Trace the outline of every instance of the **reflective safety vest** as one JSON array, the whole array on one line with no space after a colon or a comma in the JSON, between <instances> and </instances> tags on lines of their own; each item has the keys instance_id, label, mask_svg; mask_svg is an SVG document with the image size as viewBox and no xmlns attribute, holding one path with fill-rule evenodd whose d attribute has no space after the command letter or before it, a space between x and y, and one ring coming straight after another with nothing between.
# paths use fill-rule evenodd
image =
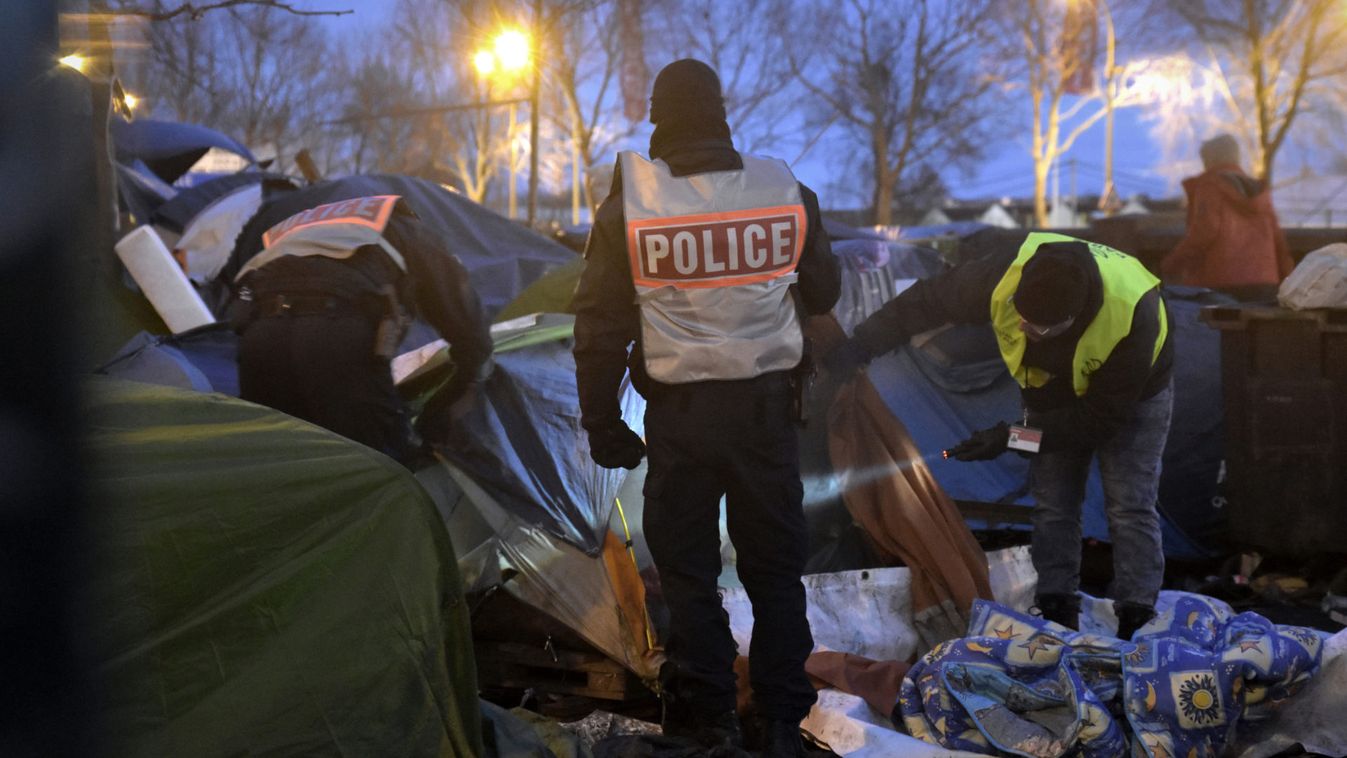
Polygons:
<instances>
[{"instance_id":1,"label":"reflective safety vest","mask_svg":"<svg viewBox=\"0 0 1347 758\"><path fill-rule=\"evenodd\" d=\"M663 160L649 161L631 151L619 154L629 260L642 327L642 348L647 372L652 378L665 383L744 379L795 367L802 358L803 338L790 285L797 280L796 270L807 233L806 215L797 181L783 161L743 155L744 169L675 177Z\"/></svg>"},{"instance_id":2,"label":"reflective safety vest","mask_svg":"<svg viewBox=\"0 0 1347 758\"><path fill-rule=\"evenodd\" d=\"M1101 276L1103 299L1100 309L1077 342L1072 365L1072 385L1076 396L1084 396L1088 388L1090 375L1100 367L1121 340L1130 333L1136 305L1144 295L1159 285L1159 281L1135 258L1106 246L1055 233L1031 233L1026 237L1015 260L994 289L991 302L991 320L1001 354L1011 374L1022 388L1043 387L1053 377L1045 370L1023 364L1027 338L1019 327L1021 318L1011 300L1019 284L1024 266L1043 244L1057 242L1082 242L1087 245ZM1159 312L1160 328L1152 352L1152 365L1158 357L1168 332L1167 315L1162 305Z\"/></svg>"},{"instance_id":3,"label":"reflective safety vest","mask_svg":"<svg viewBox=\"0 0 1347 758\"><path fill-rule=\"evenodd\" d=\"M234 279L239 282L248 274L282 257L289 256L322 256L338 259L349 258L360 247L371 245L380 247L404 273L407 269L404 257L382 236L400 195L384 195L357 198L317 206L289 217L267 230L263 236L264 250L246 263Z\"/></svg>"}]
</instances>

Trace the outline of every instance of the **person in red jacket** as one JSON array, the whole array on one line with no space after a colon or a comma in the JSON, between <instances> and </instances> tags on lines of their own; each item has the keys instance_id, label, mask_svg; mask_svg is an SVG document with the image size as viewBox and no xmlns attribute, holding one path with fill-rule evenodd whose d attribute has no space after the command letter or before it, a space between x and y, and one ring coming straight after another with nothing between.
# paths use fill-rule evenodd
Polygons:
<instances>
[{"instance_id":1,"label":"person in red jacket","mask_svg":"<svg viewBox=\"0 0 1347 758\"><path fill-rule=\"evenodd\" d=\"M1243 300L1260 300L1274 297L1279 284L1292 270L1293 264L1272 203L1268 182L1248 176L1240 167L1239 146L1232 136L1224 134L1203 143L1200 149L1205 171L1183 182L1188 201L1186 234L1174 251L1161 262L1163 278L1170 283L1210 288L1225 292Z\"/></svg>"}]
</instances>

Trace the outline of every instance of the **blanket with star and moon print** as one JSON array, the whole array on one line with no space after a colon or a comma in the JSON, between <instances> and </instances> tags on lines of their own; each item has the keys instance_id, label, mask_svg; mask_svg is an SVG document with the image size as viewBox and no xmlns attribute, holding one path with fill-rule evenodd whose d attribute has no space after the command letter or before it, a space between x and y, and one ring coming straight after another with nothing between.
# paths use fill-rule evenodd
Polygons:
<instances>
[{"instance_id":1,"label":"blanket with star and moon print","mask_svg":"<svg viewBox=\"0 0 1347 758\"><path fill-rule=\"evenodd\" d=\"M1154 758L1213 758L1234 740L1239 725L1264 718L1301 689L1320 667L1323 635L1313 629L1276 625L1255 613L1236 614L1222 601L1187 593L1164 593L1177 599L1126 642L1109 636L1076 632L988 601L974 601L967 637L940 643L908 671L892 716L896 725L919 739L957 750L1049 758L1075 753L1088 758L1119 758L1130 755Z\"/></svg>"}]
</instances>

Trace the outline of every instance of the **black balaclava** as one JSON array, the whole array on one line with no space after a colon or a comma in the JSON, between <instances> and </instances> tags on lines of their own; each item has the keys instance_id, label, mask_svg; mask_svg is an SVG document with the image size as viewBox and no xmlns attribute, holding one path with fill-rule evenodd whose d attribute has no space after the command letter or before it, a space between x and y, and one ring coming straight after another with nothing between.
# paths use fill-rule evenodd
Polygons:
<instances>
[{"instance_id":1,"label":"black balaclava","mask_svg":"<svg viewBox=\"0 0 1347 758\"><path fill-rule=\"evenodd\" d=\"M1043 244L1024 266L1019 284L1013 296L1014 307L1025 320L1035 325L1046 326L1058 324L1073 316L1078 315L1085 305L1088 297L1088 276L1083 266L1090 260L1088 247L1079 241Z\"/></svg>"},{"instance_id":2,"label":"black balaclava","mask_svg":"<svg viewBox=\"0 0 1347 758\"><path fill-rule=\"evenodd\" d=\"M656 126L650 140L650 157L659 159L673 144L709 139L731 139L731 133L727 122L720 81L714 70L703 62L688 57L674 62L663 68L654 81L651 98L650 122Z\"/></svg>"}]
</instances>

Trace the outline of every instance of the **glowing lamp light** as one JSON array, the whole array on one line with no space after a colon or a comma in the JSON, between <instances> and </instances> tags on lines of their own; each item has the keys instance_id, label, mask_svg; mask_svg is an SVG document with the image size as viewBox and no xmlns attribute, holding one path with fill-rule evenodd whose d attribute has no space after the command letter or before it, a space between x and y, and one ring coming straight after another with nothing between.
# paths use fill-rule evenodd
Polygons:
<instances>
[{"instance_id":1,"label":"glowing lamp light","mask_svg":"<svg viewBox=\"0 0 1347 758\"><path fill-rule=\"evenodd\" d=\"M60 64L79 72L84 73L89 64L89 59L86 57L77 53L72 53L57 59Z\"/></svg>"},{"instance_id":2,"label":"glowing lamp light","mask_svg":"<svg viewBox=\"0 0 1347 758\"><path fill-rule=\"evenodd\" d=\"M135 110L141 101L142 99L128 92L123 94L122 100L127 110L131 111Z\"/></svg>"},{"instance_id":3,"label":"glowing lamp light","mask_svg":"<svg viewBox=\"0 0 1347 758\"><path fill-rule=\"evenodd\" d=\"M496 56L491 50L481 50L476 53L473 58L474 65L478 73L483 76L488 76L496 69Z\"/></svg>"},{"instance_id":4,"label":"glowing lamp light","mask_svg":"<svg viewBox=\"0 0 1347 758\"><path fill-rule=\"evenodd\" d=\"M504 71L514 72L521 70L528 65L530 54L530 44L527 35L516 29L509 29L496 36L493 47L495 57Z\"/></svg>"}]
</instances>

